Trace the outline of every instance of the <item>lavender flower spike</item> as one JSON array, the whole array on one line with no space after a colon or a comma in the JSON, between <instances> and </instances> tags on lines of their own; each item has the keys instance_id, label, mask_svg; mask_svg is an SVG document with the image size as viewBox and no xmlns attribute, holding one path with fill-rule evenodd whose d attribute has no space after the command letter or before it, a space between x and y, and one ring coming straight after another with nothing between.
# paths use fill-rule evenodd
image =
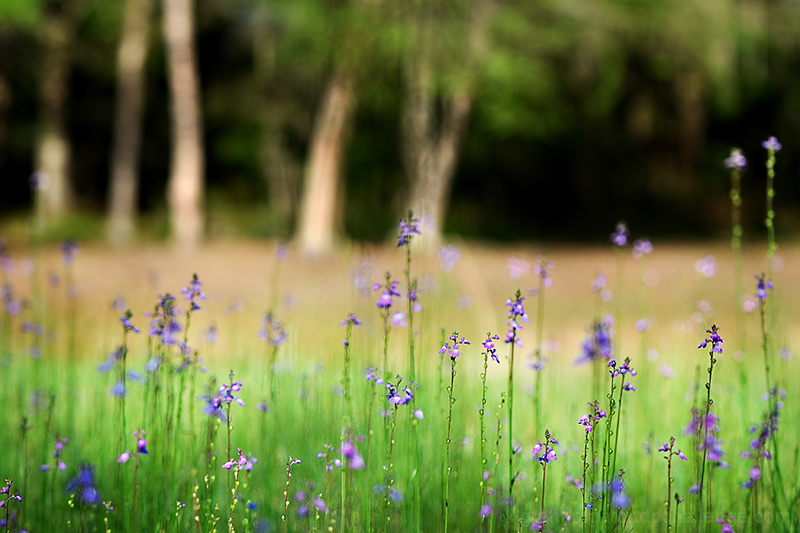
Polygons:
<instances>
[{"instance_id":1,"label":"lavender flower spike","mask_svg":"<svg viewBox=\"0 0 800 533\"><path fill-rule=\"evenodd\" d=\"M710 343L712 346L711 352L715 353L722 354L722 348L723 340L718 333L718 329L716 325L712 325L711 329L706 331L710 336L705 339L698 347L699 349L706 348Z\"/></svg>"},{"instance_id":2,"label":"lavender flower spike","mask_svg":"<svg viewBox=\"0 0 800 533\"><path fill-rule=\"evenodd\" d=\"M419 227L420 223L420 219L413 216L413 211L409 211L406 219L400 221L398 225L400 230L397 247L401 247L410 244L415 234L421 234Z\"/></svg>"},{"instance_id":3,"label":"lavender flower spike","mask_svg":"<svg viewBox=\"0 0 800 533\"><path fill-rule=\"evenodd\" d=\"M781 150L782 146L774 136L772 136L762 143L762 147L768 150L768 151L772 151L776 152Z\"/></svg>"},{"instance_id":4,"label":"lavender flower spike","mask_svg":"<svg viewBox=\"0 0 800 533\"><path fill-rule=\"evenodd\" d=\"M746 165L746 159L740 149L734 147L731 151L730 156L724 160L724 164L726 168L740 170L744 169Z\"/></svg>"}]
</instances>

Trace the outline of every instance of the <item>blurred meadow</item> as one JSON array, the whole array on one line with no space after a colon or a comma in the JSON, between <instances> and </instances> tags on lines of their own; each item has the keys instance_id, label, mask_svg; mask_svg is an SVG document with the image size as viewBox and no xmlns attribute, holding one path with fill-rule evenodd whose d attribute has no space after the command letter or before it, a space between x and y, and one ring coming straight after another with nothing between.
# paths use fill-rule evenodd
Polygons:
<instances>
[{"instance_id":1,"label":"blurred meadow","mask_svg":"<svg viewBox=\"0 0 800 533\"><path fill-rule=\"evenodd\" d=\"M420 0L406 3L381 0L0 0L0 421L0 480L0 531L457 532L800 532L800 408L796 398L800 260L800 4L794 0Z\"/></svg>"},{"instance_id":2,"label":"blurred meadow","mask_svg":"<svg viewBox=\"0 0 800 533\"><path fill-rule=\"evenodd\" d=\"M797 341L797 246L781 247L775 259L775 291L768 296L769 350L775 386L789 391L775 440L781 445L785 495L760 511L752 508L746 483L752 460L740 457L753 438L747 428L762 421L764 366L755 279L745 279L744 299L736 302L730 247L723 243L655 244L652 253L635 258L630 247L511 246L458 242L439 255L412 251L412 275L420 281L413 325L417 371L413 406L398 405L391 506L384 505L389 428L380 413L392 417L385 390L364 379L369 368L382 368L383 334L382 310L376 307L385 272L403 280L404 247L352 246L323 260L311 260L278 242L211 242L191 252L178 252L163 245L143 245L124 253L93 245L80 247L66 266L60 248L12 248L4 254L5 311L0 339L4 352L4 449L0 469L24 499L12 507L7 530L213 530L270 531L283 528L285 465L290 456L302 462L293 465L285 530L443 530L445 464L451 464L448 531L517 529L665 531L666 465L657 449L673 437L691 461L672 465L672 490L687 501L674 518L704 530L720 518L751 531L796 530L797 512L782 504L797 495L798 409L791 384L798 371L790 352ZM593 399L609 412L605 376L599 391L594 384L610 359L631 358L635 391L626 393L616 463L623 471L626 502L606 510L618 518L582 523L581 466L585 431L577 422ZM503 337L509 323L506 301L520 288L531 323L522 325L515 367L516 410L514 470L516 478L514 506L507 505L507 404L497 419L501 394L507 395L508 344L497 341L500 365L489 360L486 403L487 502L493 510L482 520L479 415L483 361L481 341L488 330ZM707 516L689 490L697 483L692 432L687 432L693 409L703 405L708 352L697 348L715 323L724 339L712 389L726 468L714 468L714 506ZM179 337L185 333L184 315L192 306L179 291L197 274L206 297L191 314L187 349L164 340L163 294L174 294ZM389 331L387 384L410 371L407 314ZM445 459L450 358L439 351L454 329L473 343L461 349L454 384L452 443ZM613 315L612 353L579 365L593 321ZM545 490L532 447L547 429L559 440ZM351 312L361 320L349 339L352 414L347 414L343 373L345 328L338 324ZM221 384L238 382L235 405L223 415L207 406ZM142 333L125 335L126 385L119 392L122 308ZM751 275L767 270L764 249L747 245L742 268ZM135 444L129 433L145 429L148 454L136 455L137 465L118 462ZM239 449L248 456L232 486L223 466ZM286 335L273 345L274 332L259 336L269 309ZM536 263L545 251L551 283L542 294ZM345 457L345 442L355 443L360 466ZM535 423L534 378L540 391L541 419ZM126 440L121 438L120 402L125 399ZM541 352L536 352L538 312L542 312ZM585 494L601 495L599 477ZM68 438L55 459L53 445ZM91 478L91 494L77 480ZM606 426L601 420L595 430L601 438ZM402 315L404 296L394 303ZM15 313L9 302L25 302ZM539 513L543 489L548 502Z\"/></svg>"}]
</instances>

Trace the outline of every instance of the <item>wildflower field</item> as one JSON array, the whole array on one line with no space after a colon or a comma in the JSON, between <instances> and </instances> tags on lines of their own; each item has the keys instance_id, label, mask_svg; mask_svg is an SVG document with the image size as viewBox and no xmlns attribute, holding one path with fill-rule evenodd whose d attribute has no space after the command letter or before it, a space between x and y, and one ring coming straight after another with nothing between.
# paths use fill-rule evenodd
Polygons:
<instances>
[{"instance_id":1,"label":"wildflower field","mask_svg":"<svg viewBox=\"0 0 800 533\"><path fill-rule=\"evenodd\" d=\"M411 216L398 226L398 247L344 248L334 257L311 261L276 243L215 243L187 256L153 245L125 253L67 242L59 248L3 246L1 335L3 424L0 475L6 479L0 514L4 531L673 531L797 531L800 526L800 417L792 345L797 345L800 247L787 243L776 249L774 237L750 243L651 243L620 224L602 247L497 247L459 242L429 253L416 249L417 221Z\"/></svg>"}]
</instances>

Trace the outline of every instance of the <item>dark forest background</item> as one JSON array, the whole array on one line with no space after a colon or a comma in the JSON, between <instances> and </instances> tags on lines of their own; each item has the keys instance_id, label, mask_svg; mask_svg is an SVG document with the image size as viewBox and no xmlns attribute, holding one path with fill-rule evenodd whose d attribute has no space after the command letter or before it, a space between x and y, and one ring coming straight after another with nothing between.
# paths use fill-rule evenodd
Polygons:
<instances>
[{"instance_id":1,"label":"dark forest background","mask_svg":"<svg viewBox=\"0 0 800 533\"><path fill-rule=\"evenodd\" d=\"M444 181L443 233L491 240L591 240L607 234L624 219L636 234L672 238L728 236L730 172L722 165L733 146L740 147L749 161L742 180L745 238L762 235L767 154L760 143L773 134L781 141L775 186L778 233L786 237L800 229L800 3L790 0L437 0L394 2L379 0L201 0L190 3L201 131L203 236L296 236L310 182L310 155L332 80L345 78L352 109L341 131L341 161L333 163L339 190L332 222L334 234L355 240L383 240L415 198L414 184L422 180L425 147L445 143L451 118L455 116L454 164L435 178ZM139 2L147 27L135 207L135 238L163 238L170 233L173 140L169 53L162 21L170 0L0 0L0 225L27 219L37 202L29 180L37 170L36 147L47 117L54 113L41 87L53 82L53 49L63 55L63 131L71 152L65 176L71 190L63 211L49 217L47 223L100 240L109 211L112 158L120 81L118 63L127 3Z\"/></svg>"}]
</instances>

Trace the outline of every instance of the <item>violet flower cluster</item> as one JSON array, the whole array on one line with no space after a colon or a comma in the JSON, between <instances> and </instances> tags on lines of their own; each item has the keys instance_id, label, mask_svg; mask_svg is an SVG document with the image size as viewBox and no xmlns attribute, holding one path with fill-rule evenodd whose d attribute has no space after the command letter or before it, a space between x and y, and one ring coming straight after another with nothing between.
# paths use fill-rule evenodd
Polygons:
<instances>
[{"instance_id":1,"label":"violet flower cluster","mask_svg":"<svg viewBox=\"0 0 800 533\"><path fill-rule=\"evenodd\" d=\"M754 276L757 281L757 288L756 297L760 300L765 300L768 296L767 289L774 290L774 286L771 280L767 280L765 275L763 272L760 276L756 275Z\"/></svg>"},{"instance_id":2,"label":"violet flower cluster","mask_svg":"<svg viewBox=\"0 0 800 533\"><path fill-rule=\"evenodd\" d=\"M724 164L726 168L734 170L741 170L745 168L746 164L746 159L742 152L739 148L733 148L730 153L730 156L724 160Z\"/></svg>"},{"instance_id":3,"label":"violet flower cluster","mask_svg":"<svg viewBox=\"0 0 800 533\"><path fill-rule=\"evenodd\" d=\"M597 421L607 417L607 413L601 409L597 400L592 401L594 402L587 402L590 408L590 412L578 419L578 424L584 427L587 434L595 429Z\"/></svg>"},{"instance_id":4,"label":"violet flower cluster","mask_svg":"<svg viewBox=\"0 0 800 533\"><path fill-rule=\"evenodd\" d=\"M206 295L201 290L202 283L199 279L197 274L195 273L188 286L182 289L181 292L190 303L191 304L190 311L201 310L197 302L206 299Z\"/></svg>"},{"instance_id":5,"label":"violet flower cluster","mask_svg":"<svg viewBox=\"0 0 800 533\"><path fill-rule=\"evenodd\" d=\"M167 345L173 345L178 343L178 339L177 334L181 332L182 328L178 322L176 315L175 299L170 293L163 296L159 296L160 300L157 306L155 313L151 314L149 337L158 337L162 344Z\"/></svg>"},{"instance_id":6,"label":"violet flower cluster","mask_svg":"<svg viewBox=\"0 0 800 533\"><path fill-rule=\"evenodd\" d=\"M420 223L420 219L413 216L413 212L409 211L408 216L406 219L401 220L398 226L400 230L397 247L401 247L410 244L415 234L422 234L419 227Z\"/></svg>"},{"instance_id":7,"label":"violet flower cluster","mask_svg":"<svg viewBox=\"0 0 800 533\"><path fill-rule=\"evenodd\" d=\"M100 496L97 487L95 475L95 467L90 464L80 464L77 475L70 480L66 486L66 492L70 494L78 496L81 502L86 505L93 506L100 502Z\"/></svg>"},{"instance_id":8,"label":"violet flower cluster","mask_svg":"<svg viewBox=\"0 0 800 533\"><path fill-rule=\"evenodd\" d=\"M553 446L558 444L557 440L551 437L549 431L546 431L546 439L544 443L540 442L533 446L532 455L540 464L546 464L557 460L557 454Z\"/></svg>"},{"instance_id":9,"label":"violet flower cluster","mask_svg":"<svg viewBox=\"0 0 800 533\"><path fill-rule=\"evenodd\" d=\"M390 383L386 383L385 387L387 391L387 399L391 404L398 405L404 405L409 403L414 397L410 389L406 387L401 391L399 385L402 379L399 379L396 385Z\"/></svg>"},{"instance_id":10,"label":"violet flower cluster","mask_svg":"<svg viewBox=\"0 0 800 533\"><path fill-rule=\"evenodd\" d=\"M384 285L377 283L373 286L373 291L382 291L378 300L375 304L376 307L380 309L388 309L392 307L394 297L400 297L401 295L397 288L399 281L397 280L391 280L387 272L386 280L386 284Z\"/></svg>"},{"instance_id":11,"label":"violet flower cluster","mask_svg":"<svg viewBox=\"0 0 800 533\"><path fill-rule=\"evenodd\" d=\"M710 335L697 347L701 349L705 348L711 343L711 352L713 353L722 354L722 345L724 342L720 335L718 333L719 329L716 325L712 325L711 329L705 331Z\"/></svg>"},{"instance_id":12,"label":"violet flower cluster","mask_svg":"<svg viewBox=\"0 0 800 533\"><path fill-rule=\"evenodd\" d=\"M610 235L610 239L613 245L617 247L622 247L626 246L628 242L629 232L625 224L621 222L618 223L614 232Z\"/></svg>"},{"instance_id":13,"label":"violet flower cluster","mask_svg":"<svg viewBox=\"0 0 800 533\"><path fill-rule=\"evenodd\" d=\"M593 323L590 327L590 334L582 343L579 355L575 362L579 364L590 362L602 359L611 359L613 348L612 340L614 335L613 324L613 317L610 314L603 319Z\"/></svg>"},{"instance_id":14,"label":"violet flower cluster","mask_svg":"<svg viewBox=\"0 0 800 533\"><path fill-rule=\"evenodd\" d=\"M495 340L499 340L499 336L490 334L492 332L487 332L487 338L483 341L482 345L485 350L485 354L491 357L495 362L500 363L499 359L497 355L497 349L493 341Z\"/></svg>"},{"instance_id":15,"label":"violet flower cluster","mask_svg":"<svg viewBox=\"0 0 800 533\"><path fill-rule=\"evenodd\" d=\"M61 455L63 451L64 447L68 442L68 438L61 438L57 435L55 435L56 441L54 447L54 451L53 455L54 461L57 469L62 471L67 469L66 463L62 460ZM42 465L40 468L41 471L47 471L50 469L50 465Z\"/></svg>"},{"instance_id":16,"label":"violet flower cluster","mask_svg":"<svg viewBox=\"0 0 800 533\"><path fill-rule=\"evenodd\" d=\"M268 344L274 348L281 346L287 339L287 334L281 322L277 320L272 312L268 311L262 320L262 328L258 331L258 336L260 340L268 342Z\"/></svg>"},{"instance_id":17,"label":"violet flower cluster","mask_svg":"<svg viewBox=\"0 0 800 533\"><path fill-rule=\"evenodd\" d=\"M141 429L138 431L131 434L136 441L136 447L134 451L135 455L149 454L147 447L147 441L145 438L145 431ZM119 457L117 460L118 463L126 463L130 460L131 454L130 450L125 450Z\"/></svg>"},{"instance_id":18,"label":"violet flower cluster","mask_svg":"<svg viewBox=\"0 0 800 533\"><path fill-rule=\"evenodd\" d=\"M203 394L200 399L204 402L203 413L210 416L214 416L225 422L226 418L223 406L235 403L241 406L246 406L246 404L238 395L234 394L239 392L243 386L242 382L232 382L234 383L221 385L215 395Z\"/></svg>"},{"instance_id":19,"label":"violet flower cluster","mask_svg":"<svg viewBox=\"0 0 800 533\"><path fill-rule=\"evenodd\" d=\"M440 356L447 354L454 362L460 354L460 348L464 345L468 345L472 344L463 337L464 336L459 337L459 332L455 331L450 335L448 343L447 341L439 351Z\"/></svg>"},{"instance_id":20,"label":"violet flower cluster","mask_svg":"<svg viewBox=\"0 0 800 533\"><path fill-rule=\"evenodd\" d=\"M513 343L518 346L522 346L517 332L522 329L521 323L529 323L529 319L523 305L524 298L518 289L513 300L509 298L506 303L506 307L508 307L508 322L506 323L509 327L504 343Z\"/></svg>"},{"instance_id":21,"label":"violet flower cluster","mask_svg":"<svg viewBox=\"0 0 800 533\"><path fill-rule=\"evenodd\" d=\"M241 448L237 448L238 459L234 458L229 459L226 463L222 464L221 468L228 470L232 469L239 471L243 470L248 472L252 470L254 466L258 461L256 458L249 454L246 454L241 451Z\"/></svg>"}]
</instances>

